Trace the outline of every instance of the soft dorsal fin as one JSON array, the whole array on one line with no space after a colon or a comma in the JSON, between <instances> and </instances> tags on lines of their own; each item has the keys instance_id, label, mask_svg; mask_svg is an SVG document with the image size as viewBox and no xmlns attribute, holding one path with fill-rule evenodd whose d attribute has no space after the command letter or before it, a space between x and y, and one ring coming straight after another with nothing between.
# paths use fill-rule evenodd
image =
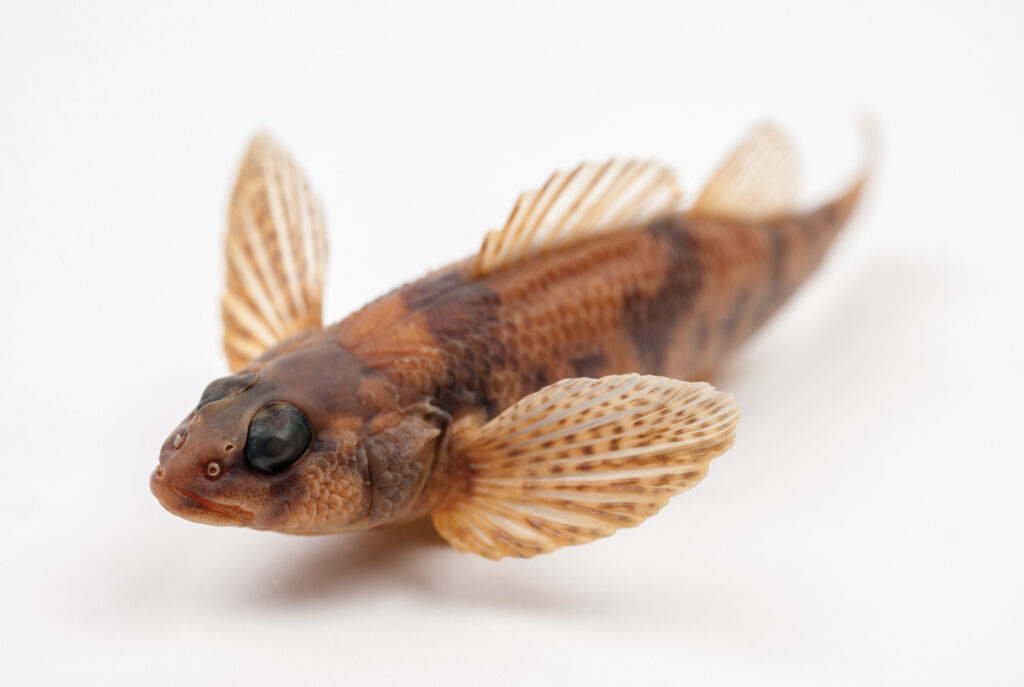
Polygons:
<instances>
[{"instance_id":1,"label":"soft dorsal fin","mask_svg":"<svg viewBox=\"0 0 1024 687\"><path fill-rule=\"evenodd\" d=\"M697 215L727 217L748 220L761 220L782 214L794 208L797 192L797 163L794 148L782 132L771 124L764 124L755 129L731 154L715 172L691 208L691 213Z\"/></svg>"},{"instance_id":2,"label":"soft dorsal fin","mask_svg":"<svg viewBox=\"0 0 1024 687\"><path fill-rule=\"evenodd\" d=\"M672 496L693 486L704 477L710 461L731 447L740 414L732 397L704 383L691 383L662 377L634 375L565 379L525 397L482 426L453 427L452 450L456 459L456 481L452 491L431 515L438 532L457 549L495 559L507 556L528 557L613 534L619 528L634 527L659 510Z\"/></svg>"},{"instance_id":3,"label":"soft dorsal fin","mask_svg":"<svg viewBox=\"0 0 1024 687\"><path fill-rule=\"evenodd\" d=\"M278 342L308 328L321 326L323 285L327 248L322 214L305 178L284 150L264 134L253 140L241 165L231 201L226 241L227 281L222 303L222 314L224 325L224 348L232 370L239 369Z\"/></svg>"},{"instance_id":4,"label":"soft dorsal fin","mask_svg":"<svg viewBox=\"0 0 1024 687\"><path fill-rule=\"evenodd\" d=\"M677 208L682 194L672 171L652 162L611 160L605 163L584 163L570 171L559 171L553 174L541 188L525 192L520 195L504 227L488 233L474 265L473 276L480 277L603 233L638 225Z\"/></svg>"}]
</instances>

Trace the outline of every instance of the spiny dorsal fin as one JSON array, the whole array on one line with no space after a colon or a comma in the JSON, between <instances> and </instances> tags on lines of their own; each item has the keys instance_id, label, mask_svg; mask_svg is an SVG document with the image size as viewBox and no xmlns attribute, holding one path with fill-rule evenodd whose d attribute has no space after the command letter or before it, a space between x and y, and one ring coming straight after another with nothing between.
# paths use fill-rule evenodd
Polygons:
<instances>
[{"instance_id":1,"label":"spiny dorsal fin","mask_svg":"<svg viewBox=\"0 0 1024 687\"><path fill-rule=\"evenodd\" d=\"M222 314L224 325L224 348L232 370L239 369L278 342L308 328L321 326L323 284L327 250L322 214L305 178L286 152L264 134L253 140L241 165L231 201L226 241L227 283L222 302Z\"/></svg>"},{"instance_id":2,"label":"spiny dorsal fin","mask_svg":"<svg viewBox=\"0 0 1024 687\"><path fill-rule=\"evenodd\" d=\"M713 175L691 208L691 213L697 215L727 217L748 220L761 220L782 214L794 208L797 194L797 163L794 148L782 132L770 124L764 124L755 129L749 137L738 146Z\"/></svg>"},{"instance_id":3,"label":"spiny dorsal fin","mask_svg":"<svg viewBox=\"0 0 1024 687\"><path fill-rule=\"evenodd\" d=\"M434 527L457 549L496 559L507 556L527 557L610 535L620 528L635 526L659 510L670 497L693 486L705 475L710 460L731 447L740 414L731 396L703 383L690 383L667 378L632 374L598 379L580 378L563 380L527 396L484 425L454 429L452 451L463 478L433 514Z\"/></svg>"},{"instance_id":4,"label":"spiny dorsal fin","mask_svg":"<svg viewBox=\"0 0 1024 687\"><path fill-rule=\"evenodd\" d=\"M473 268L473 277L480 277L603 233L638 225L677 208L682 194L672 171L651 162L611 160L605 163L584 163L572 170L555 172L540 189L528 191L520 195L503 229L490 231L486 236Z\"/></svg>"}]
</instances>

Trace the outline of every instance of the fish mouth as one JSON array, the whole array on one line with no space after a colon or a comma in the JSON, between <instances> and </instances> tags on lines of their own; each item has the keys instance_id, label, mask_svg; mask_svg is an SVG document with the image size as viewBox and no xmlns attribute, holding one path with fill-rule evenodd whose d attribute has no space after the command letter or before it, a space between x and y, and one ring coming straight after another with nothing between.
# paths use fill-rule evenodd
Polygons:
<instances>
[{"instance_id":1,"label":"fish mouth","mask_svg":"<svg viewBox=\"0 0 1024 687\"><path fill-rule=\"evenodd\" d=\"M238 506L223 504L208 499L188 490L168 483L164 477L162 470L158 467L151 476L151 491L166 510L180 517L199 523L220 526L233 526L244 527L254 519L254 515L247 510Z\"/></svg>"}]
</instances>

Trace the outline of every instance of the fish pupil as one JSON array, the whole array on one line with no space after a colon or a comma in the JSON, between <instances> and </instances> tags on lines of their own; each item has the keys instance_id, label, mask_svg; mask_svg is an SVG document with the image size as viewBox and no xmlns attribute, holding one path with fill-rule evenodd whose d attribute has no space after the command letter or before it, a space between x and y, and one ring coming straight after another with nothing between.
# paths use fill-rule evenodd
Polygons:
<instances>
[{"instance_id":1,"label":"fish pupil","mask_svg":"<svg viewBox=\"0 0 1024 687\"><path fill-rule=\"evenodd\" d=\"M287 445L284 439L276 437L271 437L265 441L263 446L264 452L268 455L277 457L284 453Z\"/></svg>"},{"instance_id":2,"label":"fish pupil","mask_svg":"<svg viewBox=\"0 0 1024 687\"><path fill-rule=\"evenodd\" d=\"M266 473L273 473L284 469L296 461L306 450L311 442L312 434L307 418L299 409L289 404L279 402L264 407L257 411L250 422L246 446L246 463L255 470Z\"/></svg>"}]
</instances>

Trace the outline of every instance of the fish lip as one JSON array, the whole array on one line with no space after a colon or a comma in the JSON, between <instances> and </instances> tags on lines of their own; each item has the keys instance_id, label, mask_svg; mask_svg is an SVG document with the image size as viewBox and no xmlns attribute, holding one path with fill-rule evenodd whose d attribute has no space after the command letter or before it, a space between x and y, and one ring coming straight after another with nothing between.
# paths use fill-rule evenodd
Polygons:
<instances>
[{"instance_id":1,"label":"fish lip","mask_svg":"<svg viewBox=\"0 0 1024 687\"><path fill-rule=\"evenodd\" d=\"M238 506L223 504L202 497L195 493L177 486L171 485L171 489L177 493L182 497L204 508L229 517L233 519L238 526L243 526L254 518L254 515L249 511Z\"/></svg>"}]
</instances>

